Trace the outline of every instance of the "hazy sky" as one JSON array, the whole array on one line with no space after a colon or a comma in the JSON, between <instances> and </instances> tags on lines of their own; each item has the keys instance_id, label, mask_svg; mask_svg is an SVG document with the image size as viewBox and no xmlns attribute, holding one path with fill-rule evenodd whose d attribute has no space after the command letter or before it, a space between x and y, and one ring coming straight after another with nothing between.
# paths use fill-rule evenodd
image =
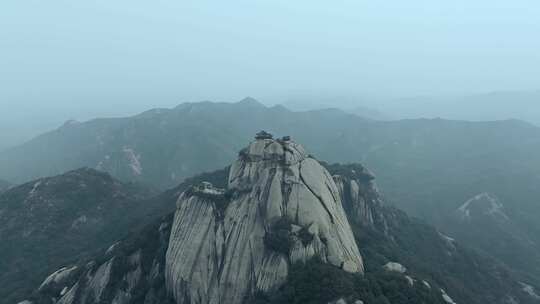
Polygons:
<instances>
[{"instance_id":1,"label":"hazy sky","mask_svg":"<svg viewBox=\"0 0 540 304\"><path fill-rule=\"evenodd\" d=\"M246 95L282 95L315 91L383 95L411 95L454 92L460 93L497 90L538 89L540 76L540 2L536 0L501 0L317 1L170 1L104 0L81 1L5 0L0 4L1 100L32 101L74 100L84 96L106 97L214 99L239 98Z\"/></svg>"},{"instance_id":2,"label":"hazy sky","mask_svg":"<svg viewBox=\"0 0 540 304\"><path fill-rule=\"evenodd\" d=\"M2 0L0 4L0 113L10 110L20 116L41 115L57 110L75 117L125 113L124 105L133 111L153 106L170 106L182 101L213 100L236 100L248 95L268 100L300 95L325 95L387 97L401 97L428 94L457 94L501 90L535 90L540 88L540 2L536 0L497 0L321 1L311 0L279 1L183 1L93 0L89 1L27 0Z\"/></svg>"}]
</instances>

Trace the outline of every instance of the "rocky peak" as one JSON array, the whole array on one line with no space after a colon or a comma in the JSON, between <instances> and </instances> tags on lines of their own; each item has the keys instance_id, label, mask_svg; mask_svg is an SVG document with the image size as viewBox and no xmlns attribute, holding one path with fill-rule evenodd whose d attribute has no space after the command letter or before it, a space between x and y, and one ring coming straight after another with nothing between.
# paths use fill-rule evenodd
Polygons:
<instances>
[{"instance_id":1,"label":"rocky peak","mask_svg":"<svg viewBox=\"0 0 540 304\"><path fill-rule=\"evenodd\" d=\"M239 104L245 106L260 107L264 107L264 105L259 102L259 101L252 97L249 96L244 98L238 102Z\"/></svg>"},{"instance_id":2,"label":"rocky peak","mask_svg":"<svg viewBox=\"0 0 540 304\"><path fill-rule=\"evenodd\" d=\"M227 189L223 191L215 189L209 185L202 185L195 191L184 192L178 202L166 258L166 276L167 288L172 292L177 303L240 303L257 292L267 292L278 288L286 281L289 265L315 258L349 272L363 272L363 263L342 205L339 190L329 172L314 159L308 156L303 147L291 140L277 140L267 136L259 136L248 147L242 150L230 170ZM199 195L208 191L212 195Z\"/></svg>"},{"instance_id":3,"label":"rocky peak","mask_svg":"<svg viewBox=\"0 0 540 304\"><path fill-rule=\"evenodd\" d=\"M360 164L323 164L333 176L334 181L338 188L343 205L350 222L362 225L371 226L385 232L387 228L386 218L382 209L383 201L374 180L376 175Z\"/></svg>"},{"instance_id":4,"label":"rocky peak","mask_svg":"<svg viewBox=\"0 0 540 304\"><path fill-rule=\"evenodd\" d=\"M498 220L505 221L509 219L504 211L504 207L497 197L489 193L484 192L475 196L468 200L456 210L458 216L461 220L465 220L469 221L476 217L487 216Z\"/></svg>"}]
</instances>

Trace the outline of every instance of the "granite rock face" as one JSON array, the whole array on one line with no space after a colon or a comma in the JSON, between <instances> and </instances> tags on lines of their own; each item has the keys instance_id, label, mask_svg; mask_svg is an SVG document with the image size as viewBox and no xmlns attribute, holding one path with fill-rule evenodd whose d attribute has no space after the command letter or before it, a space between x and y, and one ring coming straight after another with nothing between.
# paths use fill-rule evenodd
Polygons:
<instances>
[{"instance_id":1,"label":"granite rock face","mask_svg":"<svg viewBox=\"0 0 540 304\"><path fill-rule=\"evenodd\" d=\"M394 262L388 262L388 263L383 266L383 267L386 271L393 272L401 273L402 274L406 272L407 270L404 266L398 263Z\"/></svg>"},{"instance_id":2,"label":"granite rock face","mask_svg":"<svg viewBox=\"0 0 540 304\"><path fill-rule=\"evenodd\" d=\"M178 304L189 303L242 303L257 291L267 292L277 288L286 281L289 264L305 261L314 257L350 272L363 273L363 262L343 208L339 190L329 172L306 153L303 147L289 140L276 140L269 138L260 138L241 151L237 160L231 167L227 190L220 190L207 185L196 187L182 194L178 202L166 258L166 285Z\"/></svg>"},{"instance_id":3,"label":"granite rock face","mask_svg":"<svg viewBox=\"0 0 540 304\"><path fill-rule=\"evenodd\" d=\"M359 164L324 164L327 169L332 175L339 192L343 207L350 223L362 227L366 227L373 228L388 235L389 225L392 220L392 212L385 205L375 182L375 175L365 167Z\"/></svg>"},{"instance_id":4,"label":"granite rock face","mask_svg":"<svg viewBox=\"0 0 540 304\"><path fill-rule=\"evenodd\" d=\"M381 209L383 202L380 194L374 182L375 176L366 168L359 164L347 165L334 164L327 167L335 175L332 175L337 186L345 209L350 221L359 224L371 226L375 225L377 221L383 217Z\"/></svg>"}]
</instances>

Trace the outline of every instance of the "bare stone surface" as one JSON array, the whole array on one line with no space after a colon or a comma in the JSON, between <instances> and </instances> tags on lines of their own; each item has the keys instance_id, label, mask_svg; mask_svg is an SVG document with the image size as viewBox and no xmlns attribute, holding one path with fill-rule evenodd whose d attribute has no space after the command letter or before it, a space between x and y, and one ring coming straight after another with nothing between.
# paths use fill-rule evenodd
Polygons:
<instances>
[{"instance_id":1,"label":"bare stone surface","mask_svg":"<svg viewBox=\"0 0 540 304\"><path fill-rule=\"evenodd\" d=\"M315 256L326 262L350 272L363 272L363 262L341 203L339 191L332 177L315 159L309 157L303 148L294 142L269 139L257 139L241 152L238 159L231 167L227 192L222 195L208 196L196 191L184 193L178 202L166 258L166 282L177 303L241 303L247 297L258 291L270 291L285 283L290 263L303 262ZM288 237L277 244L289 247L286 252L276 250L267 240L277 224L288 231Z\"/></svg>"}]
</instances>

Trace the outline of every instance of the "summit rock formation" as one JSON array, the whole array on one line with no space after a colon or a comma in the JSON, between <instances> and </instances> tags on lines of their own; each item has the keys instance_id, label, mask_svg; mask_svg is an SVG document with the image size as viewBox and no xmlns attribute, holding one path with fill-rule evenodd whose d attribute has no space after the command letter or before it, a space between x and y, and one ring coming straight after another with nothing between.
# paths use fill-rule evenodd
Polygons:
<instances>
[{"instance_id":1,"label":"summit rock formation","mask_svg":"<svg viewBox=\"0 0 540 304\"><path fill-rule=\"evenodd\" d=\"M292 141L267 138L259 138L242 151L230 170L227 190L216 189L207 184L184 193L178 202L166 258L166 280L168 289L172 291L177 303L241 303L243 299L257 292L268 292L281 286L286 281L289 264L297 262L304 262L314 257L352 273L363 272L363 262L342 205L339 190L329 172L306 153L303 147Z\"/></svg>"}]
</instances>

